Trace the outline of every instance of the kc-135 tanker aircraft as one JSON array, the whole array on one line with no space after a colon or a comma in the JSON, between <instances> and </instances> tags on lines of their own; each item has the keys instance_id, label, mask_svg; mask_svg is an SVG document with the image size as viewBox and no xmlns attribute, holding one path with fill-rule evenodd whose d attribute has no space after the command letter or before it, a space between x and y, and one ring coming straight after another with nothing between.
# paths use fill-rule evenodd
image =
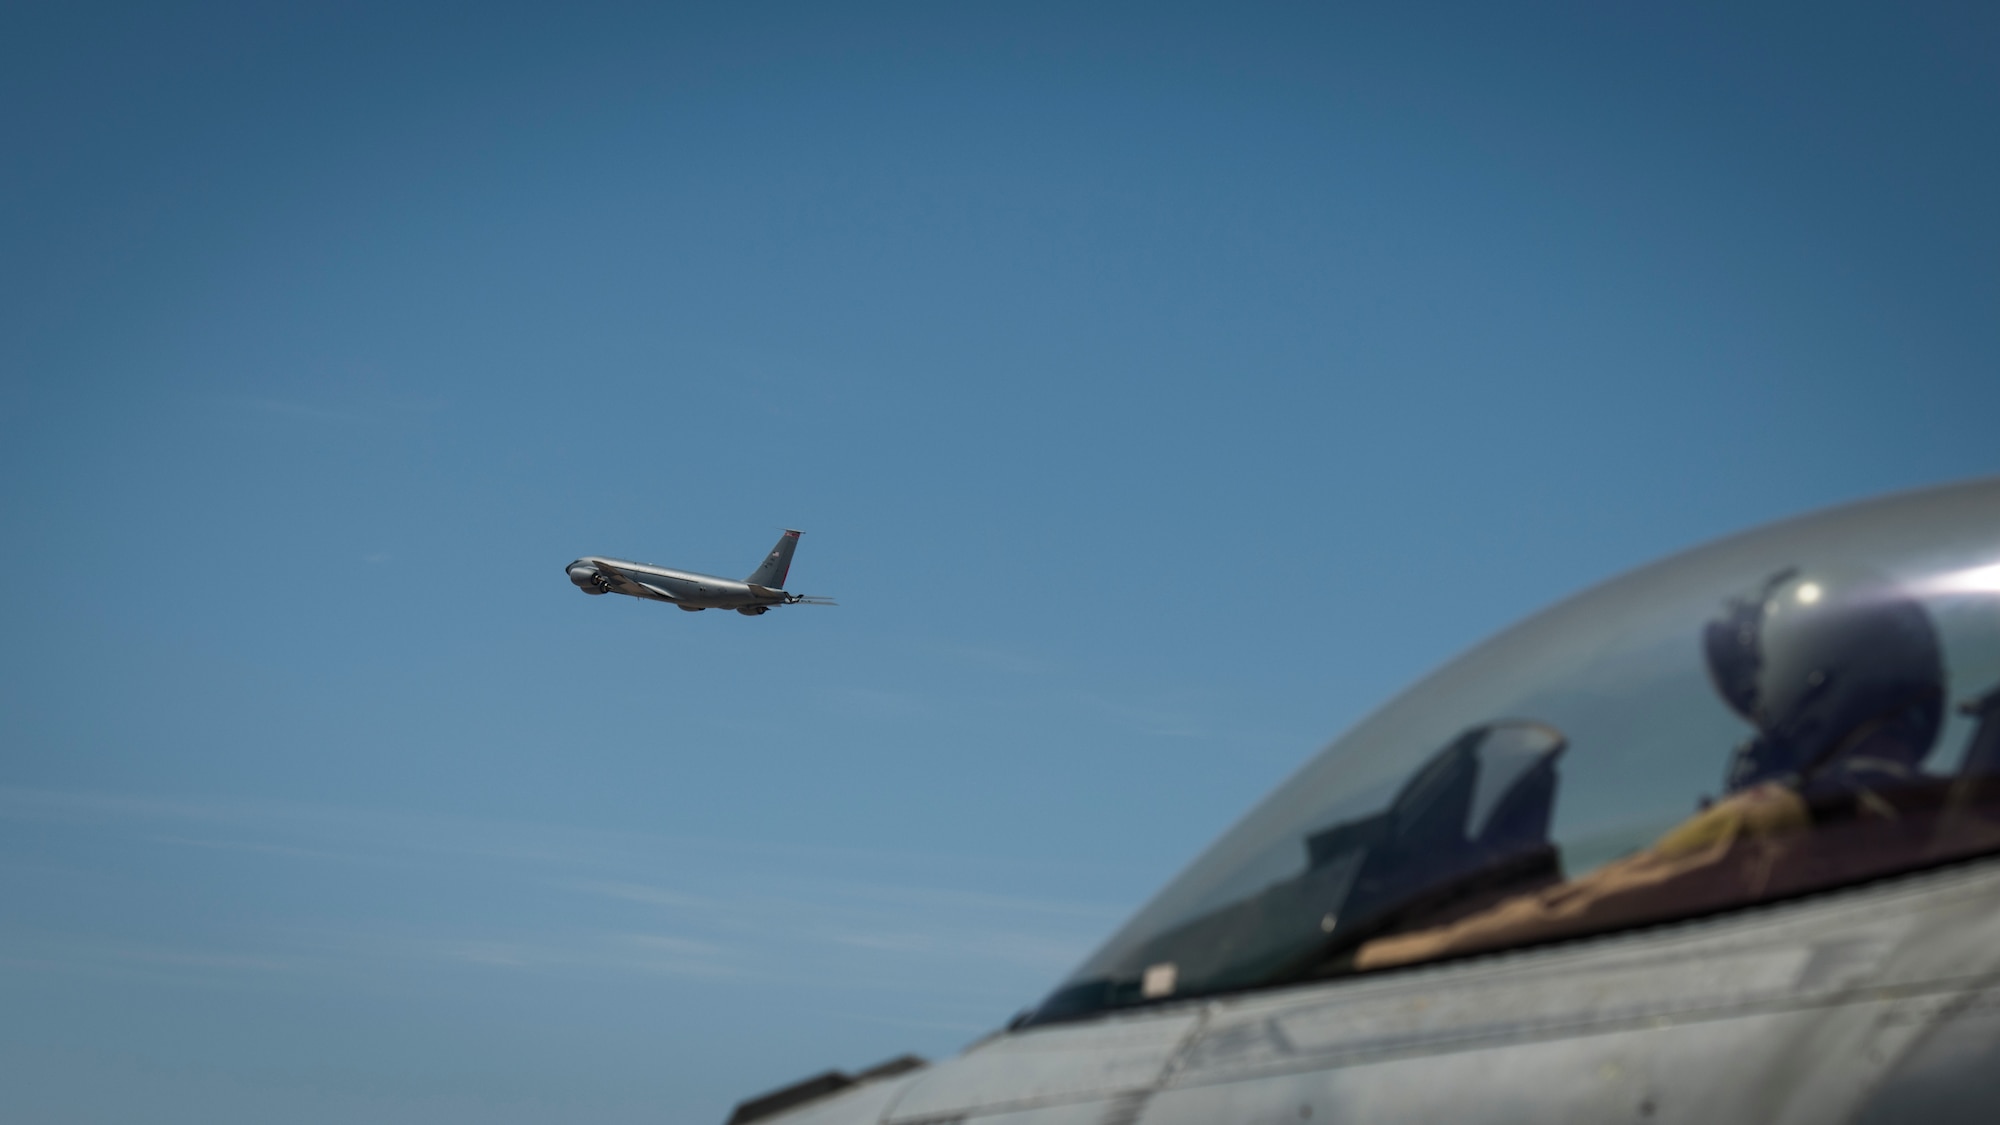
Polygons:
<instances>
[{"instance_id":1,"label":"kc-135 tanker aircraft","mask_svg":"<svg viewBox=\"0 0 2000 1125\"><path fill-rule=\"evenodd\" d=\"M1342 735L1221 836L1040 1003L957 1057L931 1066L909 1056L853 1075L834 1070L741 1103L730 1121L815 1125L1283 1125L1326 1122L1966 1123L2000 1121L2000 478L1881 499L1774 524L1646 566L1560 603L1459 656Z\"/></svg>"},{"instance_id":2,"label":"kc-135 tanker aircraft","mask_svg":"<svg viewBox=\"0 0 2000 1125\"><path fill-rule=\"evenodd\" d=\"M801 531L788 529L755 571L747 579L739 580L590 555L568 564L566 572L571 581L587 594L617 593L672 604L685 611L695 612L707 609L734 609L743 615L760 615L779 605L835 605L831 598L787 593L783 588Z\"/></svg>"}]
</instances>

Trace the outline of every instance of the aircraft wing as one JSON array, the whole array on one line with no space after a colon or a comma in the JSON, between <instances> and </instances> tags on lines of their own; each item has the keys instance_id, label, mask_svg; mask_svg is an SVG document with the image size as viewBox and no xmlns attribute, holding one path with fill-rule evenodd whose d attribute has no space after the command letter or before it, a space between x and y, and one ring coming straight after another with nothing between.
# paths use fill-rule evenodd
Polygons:
<instances>
[{"instance_id":1,"label":"aircraft wing","mask_svg":"<svg viewBox=\"0 0 2000 1125\"><path fill-rule=\"evenodd\" d=\"M644 597L671 602L678 602L677 598L664 588L640 580L619 568L601 563L597 563L598 572L610 580L612 586L616 591L634 596Z\"/></svg>"}]
</instances>

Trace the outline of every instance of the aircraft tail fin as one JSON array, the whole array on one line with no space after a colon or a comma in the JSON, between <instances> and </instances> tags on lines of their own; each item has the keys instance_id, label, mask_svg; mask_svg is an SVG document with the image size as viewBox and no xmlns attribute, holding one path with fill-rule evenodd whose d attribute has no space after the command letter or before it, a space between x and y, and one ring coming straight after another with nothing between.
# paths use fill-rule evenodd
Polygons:
<instances>
[{"instance_id":1,"label":"aircraft tail fin","mask_svg":"<svg viewBox=\"0 0 2000 1125\"><path fill-rule=\"evenodd\" d=\"M801 532L788 529L759 566L747 579L748 583L782 590Z\"/></svg>"}]
</instances>

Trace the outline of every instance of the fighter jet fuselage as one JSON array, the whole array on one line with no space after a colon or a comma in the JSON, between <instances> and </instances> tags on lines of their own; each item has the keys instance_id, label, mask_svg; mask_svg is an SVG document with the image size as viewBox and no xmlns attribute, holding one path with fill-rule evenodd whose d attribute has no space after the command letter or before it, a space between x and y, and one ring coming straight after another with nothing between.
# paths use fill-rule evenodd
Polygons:
<instances>
[{"instance_id":1,"label":"fighter jet fuselage","mask_svg":"<svg viewBox=\"0 0 2000 1125\"><path fill-rule=\"evenodd\" d=\"M854 1073L830 1071L740 1102L728 1125L1321 1125L1326 1122L1609 1123L1648 1125L1969 1125L2000 1121L2000 478L1875 500L1738 534L1598 585L1477 645L1347 730L1201 854L1031 1010L935 1066L907 1057Z\"/></svg>"},{"instance_id":2,"label":"fighter jet fuselage","mask_svg":"<svg viewBox=\"0 0 2000 1125\"><path fill-rule=\"evenodd\" d=\"M774 606L796 604L832 604L830 599L789 593L783 587L800 532L788 529L757 570L742 580L600 556L584 556L567 565L566 572L571 581L588 595L614 593L672 604L687 612L709 609L733 609L744 615L761 615Z\"/></svg>"}]
</instances>

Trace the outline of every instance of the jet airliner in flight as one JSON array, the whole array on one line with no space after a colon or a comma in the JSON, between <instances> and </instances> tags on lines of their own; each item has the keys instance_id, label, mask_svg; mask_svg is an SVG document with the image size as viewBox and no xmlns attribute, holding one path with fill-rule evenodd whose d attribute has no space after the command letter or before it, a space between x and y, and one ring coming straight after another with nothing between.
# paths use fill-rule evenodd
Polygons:
<instances>
[{"instance_id":1,"label":"jet airliner in flight","mask_svg":"<svg viewBox=\"0 0 2000 1125\"><path fill-rule=\"evenodd\" d=\"M598 556L581 557L566 567L567 576L588 595L615 593L673 604L684 611L695 612L707 609L731 609L748 616L761 615L776 605L835 605L831 598L788 593L783 587L801 531L788 529L755 571L744 581Z\"/></svg>"}]
</instances>

